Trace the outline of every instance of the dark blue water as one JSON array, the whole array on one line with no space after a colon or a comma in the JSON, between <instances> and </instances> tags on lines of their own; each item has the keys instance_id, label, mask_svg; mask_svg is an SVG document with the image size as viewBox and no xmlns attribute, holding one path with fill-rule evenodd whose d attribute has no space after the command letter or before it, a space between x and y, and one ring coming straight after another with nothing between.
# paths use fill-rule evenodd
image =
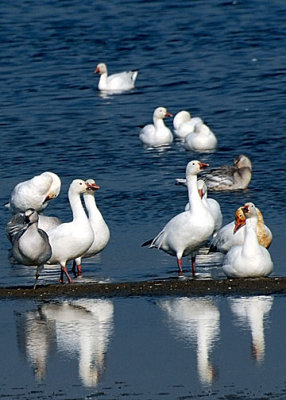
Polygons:
<instances>
[{"instance_id":1,"label":"dark blue water","mask_svg":"<svg viewBox=\"0 0 286 400\"><path fill-rule=\"evenodd\" d=\"M199 159L215 166L230 163L237 154L245 153L253 161L253 177L247 191L235 193L217 193L210 195L220 202L225 223L232 220L236 208L247 201L253 201L261 210L274 236L270 250L274 263L274 275L285 276L285 168L286 164L285 137L285 90L286 72L285 39L286 6L284 0L219 1L194 0L186 2L152 1L42 1L27 0L20 2L4 2L0 5L1 75L1 116L0 204L6 203L15 184L47 170L55 171L62 178L62 189L59 197L48 206L47 213L67 221L72 218L66 194L69 186L74 178L94 178L101 187L96 196L97 202L111 230L111 241L100 256L86 261L83 268L84 279L118 281L176 277L177 271L175 259L159 251L139 247L141 243L157 234L168 220L183 209L187 200L185 188L174 185L175 179L184 176L185 166L192 159ZM152 121L153 109L164 105L173 115L183 109L203 118L218 137L218 150L210 155L187 152L177 140L167 148L150 150L143 148L138 138L140 127ZM106 62L111 73L129 69L139 69L136 89L128 93L104 97L97 90L98 77L93 72L98 62ZM24 266L11 266L8 259L9 243L5 236L5 225L10 215L3 206L0 210L1 229L0 233L1 285L32 284L34 271ZM59 270L50 268L41 275L41 283L55 282ZM207 267L207 273L215 278L222 273L218 265ZM198 264L198 272L205 272L204 265ZM184 258L183 265L188 271L189 261ZM172 128L172 120L166 120L167 125ZM177 368L174 374L183 372Z\"/></svg>"}]
</instances>

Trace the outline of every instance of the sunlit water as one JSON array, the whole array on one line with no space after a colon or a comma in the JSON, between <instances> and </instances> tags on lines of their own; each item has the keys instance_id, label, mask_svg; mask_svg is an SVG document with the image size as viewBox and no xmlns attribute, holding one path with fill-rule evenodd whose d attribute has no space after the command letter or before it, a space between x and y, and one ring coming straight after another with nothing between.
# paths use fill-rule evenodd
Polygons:
<instances>
[{"instance_id":1,"label":"sunlit water","mask_svg":"<svg viewBox=\"0 0 286 400\"><path fill-rule=\"evenodd\" d=\"M1 134L0 203L5 205L15 184L47 170L55 171L62 178L62 189L59 197L48 206L47 214L56 215L66 222L72 218L67 198L68 186L74 178L94 178L101 187L96 194L97 203L111 229L111 240L100 256L84 261L82 281L131 281L177 277L176 259L162 252L141 247L141 243L157 234L170 218L183 210L187 200L186 188L175 185L175 178L184 177L186 163L194 158L209 163L211 167L229 163L240 153L248 155L253 163L253 177L247 191L208 194L220 202L225 224L232 220L236 209L247 201L253 201L261 210L274 238L270 250L274 263L274 276L285 276L285 150L285 34L286 6L284 0L220 1L195 0L187 2L157 1L41 1L27 0L20 3L4 2L0 4L1 60ZM165 397L161 393L191 395L193 386L199 394L202 367L196 354L196 332L200 326L192 314L193 327L185 326L183 314L172 315L173 304L121 299L110 306L123 309L120 313L110 311L109 332L101 344L113 362L108 370L100 366L98 373L101 390L110 397L125 393L132 397L145 398ZM271 388L283 387L283 380L274 372L272 382L267 368L276 371L273 353L282 358L283 349L277 347L258 363L251 358L251 336L241 328L250 322L239 314L238 306L225 299L217 300L209 306L213 318L207 329L213 332L209 347L210 358L219 366L219 374L212 360L203 380L210 380L209 376L223 376L210 390L233 393L239 387L243 394L261 386L261 393ZM13 388L18 396L32 388L44 386L47 393L51 393L54 387L65 392L88 386L81 377L79 347L75 350L66 349L62 334L57 333L60 322L38 313L37 305L26 303L2 302L9 323L2 326L3 343L14 340L15 322L12 310L20 312L19 323L25 324L24 320L44 319L53 331L47 341L48 368L36 367L23 338L21 346L27 357L19 358L18 351L13 346L9 357L14 356L21 374L17 374L17 384L13 385L13 377L8 375L4 389ZM165 106L173 115L183 109L203 118L215 133L218 140L218 150L210 155L186 152L179 141L163 149L145 149L137 138L141 126L151 122L153 111L157 106ZM93 72L98 62L106 62L111 73L129 69L139 69L137 88L129 93L104 97L97 90L98 77ZM9 243L5 235L5 226L10 214L5 208L0 207L0 229L1 285L30 285L34 278L34 270L28 267L11 265L8 257ZM222 276L219 259L202 256L198 258L198 273L216 278ZM117 333L118 328L127 333L128 319L141 305L129 349L112 342L121 338ZM284 298L275 298L271 311L275 310L268 341L270 347L274 336L281 336L283 325L275 320L284 309ZM55 283L59 272L58 268L51 267L42 273L40 284ZM248 342L247 353L237 353L238 361L232 357L234 335L240 346ZM36 368L43 377L43 384L37 384L31 371ZM163 319L156 336L149 333L157 328L155 315ZM186 275L190 274L190 260L184 259L183 264ZM255 379L246 383L244 379L251 374L255 362ZM134 348L140 349L141 365L135 358ZM184 349L187 362L187 367L179 362ZM237 362L241 372L234 372ZM61 360L69 354L69 362ZM165 122L172 127L171 118Z\"/></svg>"},{"instance_id":2,"label":"sunlit water","mask_svg":"<svg viewBox=\"0 0 286 400\"><path fill-rule=\"evenodd\" d=\"M285 313L285 297L273 296L233 297L179 297L116 299L80 299L68 301L43 302L19 301L1 302L1 335L6 339L1 341L2 361L0 365L1 378L0 397L8 393L15 399L37 399L61 398L66 399L117 399L122 397L144 399L185 399L207 398L216 399L285 398L285 362L284 329L281 323L281 313ZM7 366L13 361L13 374Z\"/></svg>"}]
</instances>

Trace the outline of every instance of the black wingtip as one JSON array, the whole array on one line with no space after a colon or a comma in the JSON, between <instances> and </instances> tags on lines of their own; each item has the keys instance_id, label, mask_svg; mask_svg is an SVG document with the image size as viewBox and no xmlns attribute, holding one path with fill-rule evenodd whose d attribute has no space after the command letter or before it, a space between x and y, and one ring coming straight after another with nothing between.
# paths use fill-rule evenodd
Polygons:
<instances>
[{"instance_id":1,"label":"black wingtip","mask_svg":"<svg viewBox=\"0 0 286 400\"><path fill-rule=\"evenodd\" d=\"M141 247L143 247L151 244L153 240L154 239L151 239L147 241L142 244Z\"/></svg>"}]
</instances>

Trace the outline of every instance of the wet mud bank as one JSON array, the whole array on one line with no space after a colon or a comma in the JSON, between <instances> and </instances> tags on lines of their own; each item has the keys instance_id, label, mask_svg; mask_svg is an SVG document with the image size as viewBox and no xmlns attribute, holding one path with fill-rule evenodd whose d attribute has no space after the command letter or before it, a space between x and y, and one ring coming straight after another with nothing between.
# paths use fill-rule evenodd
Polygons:
<instances>
[{"instance_id":1,"label":"wet mud bank","mask_svg":"<svg viewBox=\"0 0 286 400\"><path fill-rule=\"evenodd\" d=\"M211 280L189 279L183 280L179 279L135 282L105 283L92 283L84 284L76 283L60 285L62 284L39 286L35 289L31 287L0 287L0 298L44 298L46 299L58 297L118 297L141 296L161 296L178 295L183 296L226 295L251 295L286 294L286 277L272 277L274 278L240 279L229 279Z\"/></svg>"}]
</instances>

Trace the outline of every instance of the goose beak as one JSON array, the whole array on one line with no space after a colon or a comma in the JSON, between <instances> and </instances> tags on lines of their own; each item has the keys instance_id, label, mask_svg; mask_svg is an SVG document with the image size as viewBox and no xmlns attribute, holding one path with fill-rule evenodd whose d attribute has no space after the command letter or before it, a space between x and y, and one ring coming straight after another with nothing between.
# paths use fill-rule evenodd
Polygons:
<instances>
[{"instance_id":1,"label":"goose beak","mask_svg":"<svg viewBox=\"0 0 286 400\"><path fill-rule=\"evenodd\" d=\"M165 115L167 117L173 117L173 115L167 111Z\"/></svg>"},{"instance_id":2,"label":"goose beak","mask_svg":"<svg viewBox=\"0 0 286 400\"><path fill-rule=\"evenodd\" d=\"M95 74L100 72L99 68L97 67L94 71Z\"/></svg>"},{"instance_id":3,"label":"goose beak","mask_svg":"<svg viewBox=\"0 0 286 400\"><path fill-rule=\"evenodd\" d=\"M101 188L100 187L100 186L95 183L91 184L87 183L87 190L95 191Z\"/></svg>"},{"instance_id":4,"label":"goose beak","mask_svg":"<svg viewBox=\"0 0 286 400\"><path fill-rule=\"evenodd\" d=\"M200 169L202 170L210 166L208 165L210 164L205 163L199 162Z\"/></svg>"}]
</instances>

